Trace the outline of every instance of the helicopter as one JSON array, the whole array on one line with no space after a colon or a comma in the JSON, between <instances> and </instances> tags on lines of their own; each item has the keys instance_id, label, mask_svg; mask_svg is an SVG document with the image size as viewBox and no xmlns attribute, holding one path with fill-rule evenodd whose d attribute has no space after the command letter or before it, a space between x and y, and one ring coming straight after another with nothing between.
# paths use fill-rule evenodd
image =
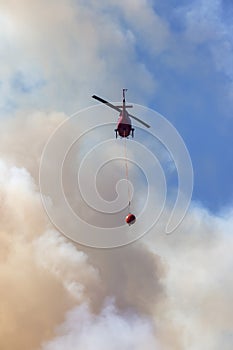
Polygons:
<instances>
[{"instance_id":1,"label":"helicopter","mask_svg":"<svg viewBox=\"0 0 233 350\"><path fill-rule=\"evenodd\" d=\"M127 108L131 108L134 106L130 105L126 105L125 98L125 93L128 89L123 89L123 98L122 105L118 106L119 105L114 105L105 100L100 97L94 95L91 97L102 103L115 110L120 113L117 124L117 128L115 129L116 137L117 139L118 135L126 140L130 134L134 138L134 128L132 127L131 118L132 118L140 123L144 126L150 129L150 125L149 125L140 119L128 113ZM129 210L128 214L125 218L125 222L130 226L136 222L136 216L130 212L130 197L129 186L128 189L129 201L128 210ZM129 183L128 174L127 155L125 158L126 166L126 178ZM125 156L126 154L126 142L125 144Z\"/></svg>"},{"instance_id":2,"label":"helicopter","mask_svg":"<svg viewBox=\"0 0 233 350\"><path fill-rule=\"evenodd\" d=\"M134 136L134 129L132 126L131 119L129 118L132 118L148 128L150 128L150 125L149 125L140 119L132 115L127 112L127 108L131 108L134 106L130 105L126 105L125 98L125 93L128 89L123 89L123 102L121 106L115 105L112 104L98 96L94 95L91 97L93 98L113 109L119 112L120 113L117 124L117 128L115 129L116 137L117 139L118 135L123 138L128 137L131 133L132 139Z\"/></svg>"}]
</instances>

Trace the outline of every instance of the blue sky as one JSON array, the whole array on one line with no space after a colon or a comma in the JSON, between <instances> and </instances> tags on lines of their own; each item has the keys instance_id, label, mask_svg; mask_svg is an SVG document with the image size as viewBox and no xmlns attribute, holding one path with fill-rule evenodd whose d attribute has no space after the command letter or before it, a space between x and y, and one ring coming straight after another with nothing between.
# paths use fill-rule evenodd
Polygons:
<instances>
[{"instance_id":1,"label":"blue sky","mask_svg":"<svg viewBox=\"0 0 233 350\"><path fill-rule=\"evenodd\" d=\"M187 2L183 1L103 1L96 3L92 1L40 1L23 1L19 3L12 1L3 3L0 16L1 30L1 64L0 105L2 118L6 118L18 111L32 109L61 111L70 114L93 103L90 97L94 93L112 100L120 100L122 86L129 88L128 97L132 102L144 104L162 114L178 129L188 148L193 162L195 178L193 199L200 202L207 208L214 212L218 212L232 205L233 192L232 183L233 162L232 155L233 109L233 32L232 20L233 4L229 1L213 1L195 0Z\"/></svg>"},{"instance_id":2,"label":"blue sky","mask_svg":"<svg viewBox=\"0 0 233 350\"><path fill-rule=\"evenodd\" d=\"M180 51L180 65L168 66L165 61L169 59L171 62L173 53L172 49L164 54L164 63L160 57L156 75L160 82L160 87L155 97L154 106L157 106L158 110L170 119L181 133L191 154L195 175L195 184L193 198L202 202L205 206L213 211L217 211L223 207L231 204L233 194L231 185L232 179L232 132L233 128L232 107L233 100L232 95L232 63L233 51L232 26L229 20L229 15L233 8L231 3L215 1L209 2L193 1L186 7L180 7L181 2L175 2L176 9L170 7L162 8L158 6L160 12L164 18L170 18L171 28L176 39L176 51Z\"/></svg>"}]
</instances>

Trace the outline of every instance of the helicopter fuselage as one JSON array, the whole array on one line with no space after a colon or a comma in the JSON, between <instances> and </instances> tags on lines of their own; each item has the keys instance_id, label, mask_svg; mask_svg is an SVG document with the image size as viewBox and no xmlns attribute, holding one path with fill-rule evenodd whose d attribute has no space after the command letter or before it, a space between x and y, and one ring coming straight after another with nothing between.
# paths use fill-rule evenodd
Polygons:
<instances>
[{"instance_id":1,"label":"helicopter fuselage","mask_svg":"<svg viewBox=\"0 0 233 350\"><path fill-rule=\"evenodd\" d=\"M134 130L132 127L131 120L126 110L123 110L120 114L118 120L117 127L115 130L116 134L116 138L118 134L121 137L127 137L131 134L133 138L134 134Z\"/></svg>"}]
</instances>

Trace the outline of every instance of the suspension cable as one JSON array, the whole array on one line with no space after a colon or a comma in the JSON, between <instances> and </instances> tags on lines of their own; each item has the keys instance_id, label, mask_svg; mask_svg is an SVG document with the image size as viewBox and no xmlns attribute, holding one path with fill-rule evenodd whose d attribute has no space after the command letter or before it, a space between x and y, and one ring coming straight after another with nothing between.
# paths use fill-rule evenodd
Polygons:
<instances>
[{"instance_id":1,"label":"suspension cable","mask_svg":"<svg viewBox=\"0 0 233 350\"><path fill-rule=\"evenodd\" d=\"M130 203L131 205L130 198L130 192L129 177L128 165L127 152L127 148L126 139L128 138L124 137L124 144L125 158L125 166L126 176L128 191L128 203L129 213L130 211ZM124 132L124 136L125 136L125 130Z\"/></svg>"}]
</instances>

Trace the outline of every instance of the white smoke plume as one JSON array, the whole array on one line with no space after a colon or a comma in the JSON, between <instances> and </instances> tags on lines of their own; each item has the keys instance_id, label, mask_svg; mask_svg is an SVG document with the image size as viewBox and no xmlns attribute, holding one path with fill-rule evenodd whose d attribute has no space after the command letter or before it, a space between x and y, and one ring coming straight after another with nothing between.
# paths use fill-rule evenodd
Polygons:
<instances>
[{"instance_id":1,"label":"white smoke plume","mask_svg":"<svg viewBox=\"0 0 233 350\"><path fill-rule=\"evenodd\" d=\"M157 342L153 334L153 326L148 320L133 314L127 313L123 314L118 312L112 303L110 301L103 309L98 316L92 314L87 305L83 304L83 305L74 309L70 312L67 315L66 321L57 329L58 337L53 340L42 347L43 350L51 350L55 349L60 350L64 349L71 350L75 348L78 349L94 349L98 350L103 349L136 349L154 350L159 349L156 344Z\"/></svg>"}]
</instances>

